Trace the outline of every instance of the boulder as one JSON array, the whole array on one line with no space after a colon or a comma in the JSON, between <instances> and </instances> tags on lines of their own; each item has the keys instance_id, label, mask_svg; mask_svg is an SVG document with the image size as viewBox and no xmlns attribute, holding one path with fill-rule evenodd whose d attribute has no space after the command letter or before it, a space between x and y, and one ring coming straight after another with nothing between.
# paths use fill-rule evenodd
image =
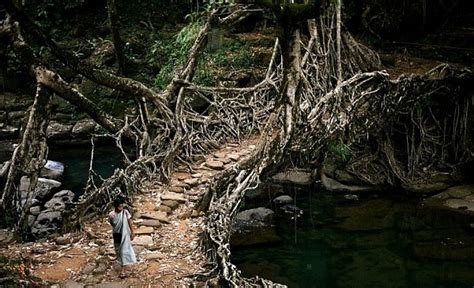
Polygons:
<instances>
[{"instance_id":1,"label":"boulder","mask_svg":"<svg viewBox=\"0 0 474 288\"><path fill-rule=\"evenodd\" d=\"M19 134L19 130L17 127L9 126L3 126L5 127L0 127L0 139L11 139L18 138Z\"/></svg>"},{"instance_id":2,"label":"boulder","mask_svg":"<svg viewBox=\"0 0 474 288\"><path fill-rule=\"evenodd\" d=\"M293 198L287 195L282 195L278 197L277 196L274 200L273 198L273 203L274 203L279 206L282 205L286 204L290 204L294 202Z\"/></svg>"},{"instance_id":3,"label":"boulder","mask_svg":"<svg viewBox=\"0 0 474 288\"><path fill-rule=\"evenodd\" d=\"M32 196L40 201L43 201L52 197L57 188L61 186L61 183L55 180L48 179L44 178L38 178L37 184ZM20 185L19 190L23 199L26 199L30 183L30 178L24 175L20 180Z\"/></svg>"},{"instance_id":4,"label":"boulder","mask_svg":"<svg viewBox=\"0 0 474 288\"><path fill-rule=\"evenodd\" d=\"M45 165L41 170L40 173L40 177L61 181L64 171L64 164L60 163L60 162L48 160Z\"/></svg>"},{"instance_id":5,"label":"boulder","mask_svg":"<svg viewBox=\"0 0 474 288\"><path fill-rule=\"evenodd\" d=\"M68 190L62 190L53 195L53 198L57 198L62 200L64 203L69 204L73 202L75 195L72 191Z\"/></svg>"},{"instance_id":6,"label":"boulder","mask_svg":"<svg viewBox=\"0 0 474 288\"><path fill-rule=\"evenodd\" d=\"M39 215L41 211L41 207L39 206L34 206L30 207L30 214L35 216Z\"/></svg>"},{"instance_id":7,"label":"boulder","mask_svg":"<svg viewBox=\"0 0 474 288\"><path fill-rule=\"evenodd\" d=\"M290 184L301 185L306 186L311 184L312 182L311 176L311 172L300 170L296 170L295 168L294 170L290 170L283 172L278 173L271 178L275 183Z\"/></svg>"},{"instance_id":8,"label":"boulder","mask_svg":"<svg viewBox=\"0 0 474 288\"><path fill-rule=\"evenodd\" d=\"M321 182L325 189L329 191L336 192L345 192L351 194L355 194L373 192L379 190L379 188L374 186L356 185L347 185L340 182L330 177L324 173L324 171L322 168L320 176L321 178Z\"/></svg>"},{"instance_id":9,"label":"boulder","mask_svg":"<svg viewBox=\"0 0 474 288\"><path fill-rule=\"evenodd\" d=\"M37 218L35 215L30 215L32 214L28 215L28 219L27 221L28 227L32 227Z\"/></svg>"},{"instance_id":10,"label":"boulder","mask_svg":"<svg viewBox=\"0 0 474 288\"><path fill-rule=\"evenodd\" d=\"M66 125L56 122L51 122L48 127L47 130L47 137L51 139L65 139L70 138L70 134L72 129L72 125Z\"/></svg>"},{"instance_id":11,"label":"boulder","mask_svg":"<svg viewBox=\"0 0 474 288\"><path fill-rule=\"evenodd\" d=\"M62 223L62 215L60 211L43 210L38 216L31 229L32 235L36 238L43 238L47 236L61 227Z\"/></svg>"},{"instance_id":12,"label":"boulder","mask_svg":"<svg viewBox=\"0 0 474 288\"><path fill-rule=\"evenodd\" d=\"M96 125L94 121L90 119L82 119L75 124L72 129L72 136L75 137L86 137L91 134L94 133L95 127Z\"/></svg>"},{"instance_id":13,"label":"boulder","mask_svg":"<svg viewBox=\"0 0 474 288\"><path fill-rule=\"evenodd\" d=\"M430 206L441 207L446 207L453 211L460 212L460 213L474 215L474 185L463 185L459 186L452 187L425 200L424 203Z\"/></svg>"},{"instance_id":14,"label":"boulder","mask_svg":"<svg viewBox=\"0 0 474 288\"><path fill-rule=\"evenodd\" d=\"M61 198L53 198L44 204L45 208L54 211L64 211L66 207L66 203L63 202Z\"/></svg>"},{"instance_id":15,"label":"boulder","mask_svg":"<svg viewBox=\"0 0 474 288\"><path fill-rule=\"evenodd\" d=\"M247 210L237 213L232 223L230 243L234 246L241 246L259 244L279 241L280 237L276 234L276 230L274 226L274 212L268 208L260 207L253 209Z\"/></svg>"},{"instance_id":16,"label":"boulder","mask_svg":"<svg viewBox=\"0 0 474 288\"><path fill-rule=\"evenodd\" d=\"M402 184L402 188L406 190L415 194L426 195L431 194L445 190L454 185L454 181L450 174L444 173L435 173L432 175L428 176L424 179L420 179L418 182L407 184Z\"/></svg>"}]
</instances>

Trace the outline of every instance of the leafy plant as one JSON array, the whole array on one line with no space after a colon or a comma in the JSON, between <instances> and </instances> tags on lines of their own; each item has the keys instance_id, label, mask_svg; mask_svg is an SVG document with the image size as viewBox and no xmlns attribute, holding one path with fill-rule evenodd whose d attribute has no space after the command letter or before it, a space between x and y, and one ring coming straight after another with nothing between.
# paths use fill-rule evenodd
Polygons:
<instances>
[{"instance_id":1,"label":"leafy plant","mask_svg":"<svg viewBox=\"0 0 474 288\"><path fill-rule=\"evenodd\" d=\"M158 40L152 47L149 61L159 61L160 57L163 57L167 59L161 66L158 74L155 80L155 86L163 90L172 78L172 74L176 67L184 65L189 50L192 46L197 36L203 25L201 21L195 21L197 22L192 22L188 25L182 28L180 32L170 41L162 40L163 41Z\"/></svg>"},{"instance_id":2,"label":"leafy plant","mask_svg":"<svg viewBox=\"0 0 474 288\"><path fill-rule=\"evenodd\" d=\"M348 145L342 142L336 143L333 142L328 144L328 151L336 157L341 161L343 162L347 162L349 160L350 156L350 149Z\"/></svg>"}]
</instances>

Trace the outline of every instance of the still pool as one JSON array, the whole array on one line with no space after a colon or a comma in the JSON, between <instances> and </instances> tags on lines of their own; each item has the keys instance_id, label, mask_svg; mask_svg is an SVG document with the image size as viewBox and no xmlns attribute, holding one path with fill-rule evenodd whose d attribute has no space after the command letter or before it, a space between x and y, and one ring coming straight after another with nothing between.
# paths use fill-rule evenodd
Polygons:
<instances>
[{"instance_id":1,"label":"still pool","mask_svg":"<svg viewBox=\"0 0 474 288\"><path fill-rule=\"evenodd\" d=\"M48 157L51 160L58 161L64 164L65 168L63 179L63 189L67 189L73 191L78 196L82 195L87 182L89 169L90 157L91 152L90 147L51 147ZM121 155L119 150L112 146L99 146L95 148L93 170L102 177L106 178L112 175L115 169L119 168L121 164Z\"/></svg>"},{"instance_id":2,"label":"still pool","mask_svg":"<svg viewBox=\"0 0 474 288\"><path fill-rule=\"evenodd\" d=\"M282 240L277 243L246 247L232 247L233 261L246 277L259 276L293 287L422 287L474 287L474 235L469 223L473 223L474 218L440 208L426 207L417 201L401 197L366 196L357 201L347 201L343 195L338 195L316 188L303 190L288 187L279 192L294 197L295 204L304 211L303 215L295 220L291 215L281 213L276 219L276 230ZM247 207L264 206L278 210L269 200L246 202Z\"/></svg>"}]
</instances>

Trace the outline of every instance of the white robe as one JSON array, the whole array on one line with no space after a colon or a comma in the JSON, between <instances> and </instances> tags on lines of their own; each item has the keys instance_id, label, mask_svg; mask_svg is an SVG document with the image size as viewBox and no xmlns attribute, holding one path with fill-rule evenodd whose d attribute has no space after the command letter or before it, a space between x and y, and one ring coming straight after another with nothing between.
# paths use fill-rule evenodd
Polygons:
<instances>
[{"instance_id":1,"label":"white robe","mask_svg":"<svg viewBox=\"0 0 474 288\"><path fill-rule=\"evenodd\" d=\"M127 265L133 264L137 262L136 258L135 253L132 246L130 236L130 230L128 222L130 215L128 211L124 209L119 214L114 211L109 214L109 221L113 228L113 233L121 233L121 240L119 244L114 241L114 245L118 260L119 260L122 266Z\"/></svg>"}]
</instances>

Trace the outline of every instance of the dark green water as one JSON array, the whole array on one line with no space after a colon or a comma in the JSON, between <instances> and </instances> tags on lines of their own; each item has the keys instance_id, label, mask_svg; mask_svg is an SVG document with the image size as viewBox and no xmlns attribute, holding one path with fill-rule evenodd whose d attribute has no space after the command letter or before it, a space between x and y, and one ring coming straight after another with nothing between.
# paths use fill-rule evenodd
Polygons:
<instances>
[{"instance_id":1,"label":"dark green water","mask_svg":"<svg viewBox=\"0 0 474 288\"><path fill-rule=\"evenodd\" d=\"M294 287L474 287L474 235L469 229L469 223L473 220L442 209L428 209L416 202L406 199L395 199L367 197L356 202L349 202L341 196L322 191L297 191L293 189L286 189L285 194L296 197L296 203L305 213L296 222L288 216L277 217L277 233L284 240L276 244L255 246L246 248L233 247L233 261L246 277L258 275ZM259 202L258 206L272 207L268 200Z\"/></svg>"},{"instance_id":2,"label":"dark green water","mask_svg":"<svg viewBox=\"0 0 474 288\"><path fill-rule=\"evenodd\" d=\"M65 165L65 170L63 178L63 189L67 189L73 191L78 196L83 194L85 186L87 182L89 168L90 154L91 152L90 147L54 147L50 149L49 158L50 160L59 161ZM96 172L104 178L111 176L116 168L118 168L121 164L121 159L119 150L117 148L108 146L100 146L95 148L94 165L93 167Z\"/></svg>"}]
</instances>

